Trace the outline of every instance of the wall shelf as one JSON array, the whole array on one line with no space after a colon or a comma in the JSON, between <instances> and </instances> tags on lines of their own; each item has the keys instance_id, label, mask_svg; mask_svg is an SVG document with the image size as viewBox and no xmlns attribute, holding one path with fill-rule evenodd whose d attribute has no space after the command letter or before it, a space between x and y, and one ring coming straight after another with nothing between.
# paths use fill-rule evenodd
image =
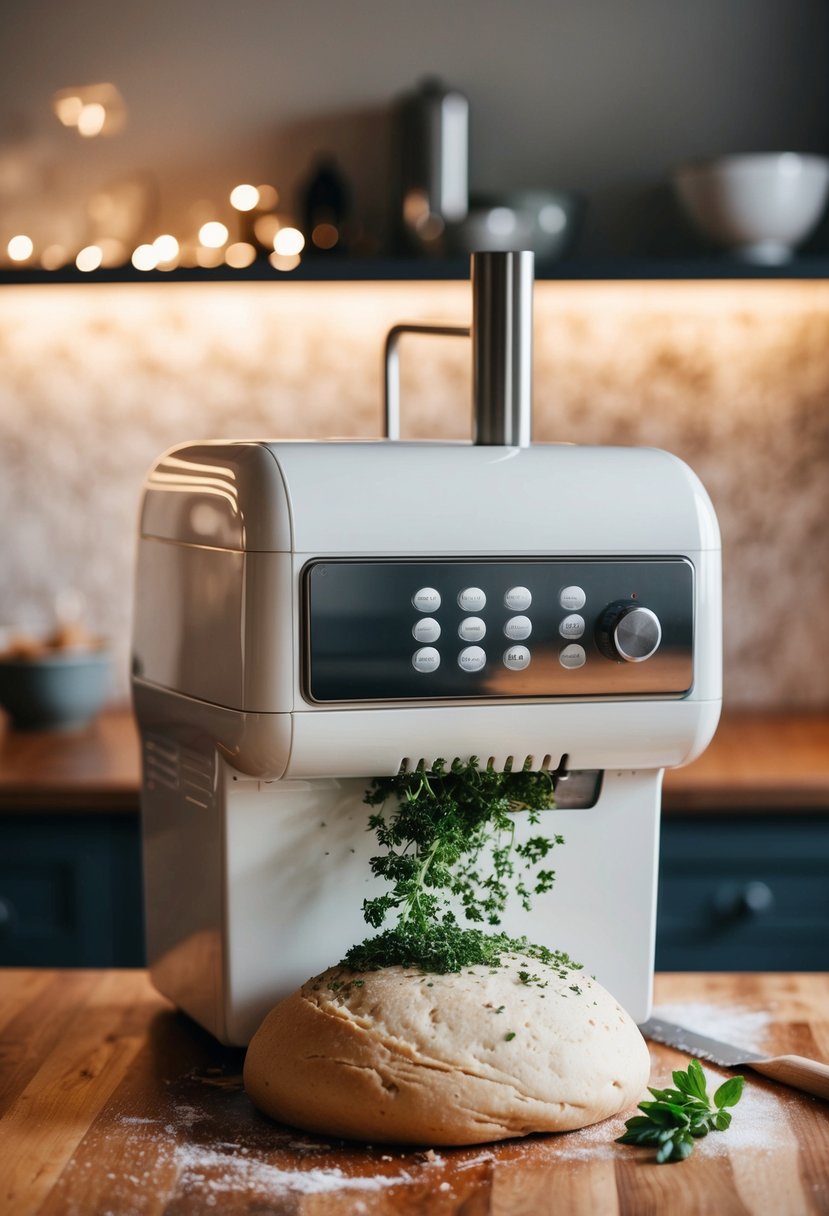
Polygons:
<instances>
[{"instance_id":1,"label":"wall shelf","mask_svg":"<svg viewBox=\"0 0 829 1216\"><path fill-rule=\"evenodd\" d=\"M0 286L50 284L172 282L202 283L225 282L361 282L460 281L469 278L468 259L437 260L417 259L358 259L331 257L306 257L294 271L275 271L265 260L239 271L223 266L212 269L182 268L167 272L161 271L139 272L130 266L84 273L73 267L52 271L25 268L0 271ZM829 254L795 258L778 267L750 265L725 256L669 258L643 258L609 257L588 259L574 258L536 265L537 281L772 281L829 279Z\"/></svg>"}]
</instances>

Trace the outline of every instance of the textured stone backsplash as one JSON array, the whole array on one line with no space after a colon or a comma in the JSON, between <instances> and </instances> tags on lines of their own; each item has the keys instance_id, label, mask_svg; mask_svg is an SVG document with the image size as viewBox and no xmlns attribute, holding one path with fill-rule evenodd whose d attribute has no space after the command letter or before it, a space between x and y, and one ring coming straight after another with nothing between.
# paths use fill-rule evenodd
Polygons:
<instances>
[{"instance_id":1,"label":"textured stone backsplash","mask_svg":"<svg viewBox=\"0 0 829 1216\"><path fill-rule=\"evenodd\" d=\"M116 644L119 696L126 695L133 550L142 474L157 454L174 443L196 438L375 436L380 430L381 352L385 329L399 320L469 320L469 288L464 284L177 284L98 285L5 288L0 303L0 625L46 621L58 591L71 586L85 595L88 622ZM542 284L536 290L535 439L661 446L686 459L707 485L720 518L724 548L726 701L735 706L825 706L829 701L829 666L823 644L829 592L829 284ZM402 350L404 436L462 437L469 432L469 351L465 341L405 338ZM578 514L578 502L561 506Z\"/></svg>"}]
</instances>

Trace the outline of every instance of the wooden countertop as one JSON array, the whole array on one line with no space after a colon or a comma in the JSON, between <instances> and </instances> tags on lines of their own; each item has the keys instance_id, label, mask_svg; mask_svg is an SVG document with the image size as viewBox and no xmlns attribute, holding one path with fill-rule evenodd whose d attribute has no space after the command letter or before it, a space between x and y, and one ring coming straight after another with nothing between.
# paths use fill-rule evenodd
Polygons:
<instances>
[{"instance_id":1,"label":"wooden countertop","mask_svg":"<svg viewBox=\"0 0 829 1216\"><path fill-rule=\"evenodd\" d=\"M806 1216L829 1212L829 1105L746 1072L746 1087L731 1128L698 1142L689 1160L658 1167L649 1151L617 1145L623 1119L611 1119L586 1130L488 1146L433 1152L358 1146L293 1132L257 1114L241 1087L242 1051L221 1047L154 992L144 971L12 971L0 972L0 1161L0 1212L5 1216L194 1216L208 1212L281 1216L462 1216L641 1216L645 1213L690 1216L713 1211L725 1216ZM658 975L655 995L675 1019L741 1034L760 1048L829 1057L829 976L816 974L730 975ZM671 1069L687 1065L686 1056L652 1044L652 1084L665 1084ZM704 1065L713 1083L727 1072Z\"/></svg>"},{"instance_id":2,"label":"wooden countertop","mask_svg":"<svg viewBox=\"0 0 829 1216\"><path fill-rule=\"evenodd\" d=\"M137 730L131 711L126 708L106 710L83 730L65 732L0 730L0 810L26 809L85 811L109 810L137 812L140 781L140 762Z\"/></svg>"},{"instance_id":3,"label":"wooden countertop","mask_svg":"<svg viewBox=\"0 0 829 1216\"><path fill-rule=\"evenodd\" d=\"M663 805L666 812L810 810L829 810L829 713L768 713L732 712L724 714L712 744L697 761L683 769L669 770L665 775ZM128 709L113 709L102 714L88 729L77 733L0 732L0 810L28 808L80 811L108 810L136 812L140 777L138 742L133 717Z\"/></svg>"}]
</instances>

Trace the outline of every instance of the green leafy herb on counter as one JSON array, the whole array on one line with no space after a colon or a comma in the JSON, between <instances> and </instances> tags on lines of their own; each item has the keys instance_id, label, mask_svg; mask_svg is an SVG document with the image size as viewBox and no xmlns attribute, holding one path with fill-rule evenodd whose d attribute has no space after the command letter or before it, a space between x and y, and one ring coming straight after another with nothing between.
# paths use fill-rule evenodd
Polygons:
<instances>
[{"instance_id":1,"label":"green leafy herb on counter","mask_svg":"<svg viewBox=\"0 0 829 1216\"><path fill-rule=\"evenodd\" d=\"M369 860L374 875L387 881L390 890L363 903L364 918L373 929L381 929L389 915L397 914L397 924L353 947L341 962L358 971L399 964L445 973L480 964L498 967L502 953L519 950L549 965L562 977L578 967L566 955L475 927L460 927L458 914L472 926L498 926L510 895L515 893L525 911L530 909L532 897L551 890L556 873L542 865L554 847L564 842L560 835L535 834L521 841L516 839L515 811L527 811L530 823L539 824L541 811L554 805L552 778L548 772L500 771L480 767L474 756L468 763L436 761L432 770L402 771L392 778L375 778L364 800L375 809L368 821L383 851Z\"/></svg>"},{"instance_id":2,"label":"green leafy herb on counter","mask_svg":"<svg viewBox=\"0 0 829 1216\"><path fill-rule=\"evenodd\" d=\"M732 1116L726 1108L736 1106L742 1094L744 1078L737 1075L723 1083L714 1093L712 1107L702 1068L698 1061L692 1059L686 1071L674 1071L672 1075L675 1088L662 1089L648 1088L655 1101L640 1103L638 1109L644 1113L626 1121L627 1132L617 1139L619 1143L641 1146L657 1146L656 1163L666 1163L684 1160L692 1152L694 1141L714 1130L724 1131L730 1126Z\"/></svg>"}]
</instances>

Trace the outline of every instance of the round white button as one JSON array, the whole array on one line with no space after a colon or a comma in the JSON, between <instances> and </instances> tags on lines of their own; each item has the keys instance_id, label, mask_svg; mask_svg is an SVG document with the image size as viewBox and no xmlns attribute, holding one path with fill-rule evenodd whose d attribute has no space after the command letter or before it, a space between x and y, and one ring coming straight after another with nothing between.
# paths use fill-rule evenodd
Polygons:
<instances>
[{"instance_id":1,"label":"round white button","mask_svg":"<svg viewBox=\"0 0 829 1216\"><path fill-rule=\"evenodd\" d=\"M486 630L486 624L480 617L467 617L459 624L458 633L460 638L466 641L480 641L485 636Z\"/></svg>"},{"instance_id":2,"label":"round white button","mask_svg":"<svg viewBox=\"0 0 829 1216\"><path fill-rule=\"evenodd\" d=\"M504 633L506 637L512 640L523 640L529 637L532 631L532 624L529 618L522 615L511 617L504 625Z\"/></svg>"},{"instance_id":3,"label":"round white button","mask_svg":"<svg viewBox=\"0 0 829 1216\"><path fill-rule=\"evenodd\" d=\"M565 638L579 638L583 636L585 629L585 623L584 618L580 615L574 613L565 617L561 622L559 628L560 635Z\"/></svg>"},{"instance_id":4,"label":"round white button","mask_svg":"<svg viewBox=\"0 0 829 1216\"><path fill-rule=\"evenodd\" d=\"M580 645L574 643L563 648L559 656L559 660L562 667L572 669L581 667L586 662L586 654L584 648Z\"/></svg>"},{"instance_id":5,"label":"round white button","mask_svg":"<svg viewBox=\"0 0 829 1216\"><path fill-rule=\"evenodd\" d=\"M505 595L504 600L506 607L515 612L524 612L529 608L532 602L532 595L528 588L521 586L517 586L508 590Z\"/></svg>"},{"instance_id":6,"label":"round white button","mask_svg":"<svg viewBox=\"0 0 829 1216\"><path fill-rule=\"evenodd\" d=\"M412 634L415 640L422 643L429 643L437 641L441 634L441 628L438 622L434 618L426 617L418 620L414 625L412 629Z\"/></svg>"},{"instance_id":7,"label":"round white button","mask_svg":"<svg viewBox=\"0 0 829 1216\"><path fill-rule=\"evenodd\" d=\"M584 590L578 586L567 586L560 593L559 600L560 606L571 611L578 611L583 607L586 601L586 596Z\"/></svg>"},{"instance_id":8,"label":"round white button","mask_svg":"<svg viewBox=\"0 0 829 1216\"><path fill-rule=\"evenodd\" d=\"M524 646L518 645L510 648L504 652L503 659L504 666L511 670L523 670L530 664L531 656L529 649Z\"/></svg>"},{"instance_id":9,"label":"round white button","mask_svg":"<svg viewBox=\"0 0 829 1216\"><path fill-rule=\"evenodd\" d=\"M418 672L430 672L436 670L440 664L440 653L433 647L427 646L421 648L415 652L412 658L413 665Z\"/></svg>"},{"instance_id":10,"label":"round white button","mask_svg":"<svg viewBox=\"0 0 829 1216\"><path fill-rule=\"evenodd\" d=\"M438 591L431 587L424 587L417 591L412 598L412 602L415 608L419 611L425 613L434 611L441 607L441 597Z\"/></svg>"},{"instance_id":11,"label":"round white button","mask_svg":"<svg viewBox=\"0 0 829 1216\"><path fill-rule=\"evenodd\" d=\"M470 587L461 591L458 596L458 603L463 611L472 613L480 611L485 607L486 601L486 595L482 589L475 587Z\"/></svg>"},{"instance_id":12,"label":"round white button","mask_svg":"<svg viewBox=\"0 0 829 1216\"><path fill-rule=\"evenodd\" d=\"M484 666L486 662L486 653L480 646L470 646L463 649L458 656L458 664L463 670L473 672L481 670Z\"/></svg>"}]
</instances>

